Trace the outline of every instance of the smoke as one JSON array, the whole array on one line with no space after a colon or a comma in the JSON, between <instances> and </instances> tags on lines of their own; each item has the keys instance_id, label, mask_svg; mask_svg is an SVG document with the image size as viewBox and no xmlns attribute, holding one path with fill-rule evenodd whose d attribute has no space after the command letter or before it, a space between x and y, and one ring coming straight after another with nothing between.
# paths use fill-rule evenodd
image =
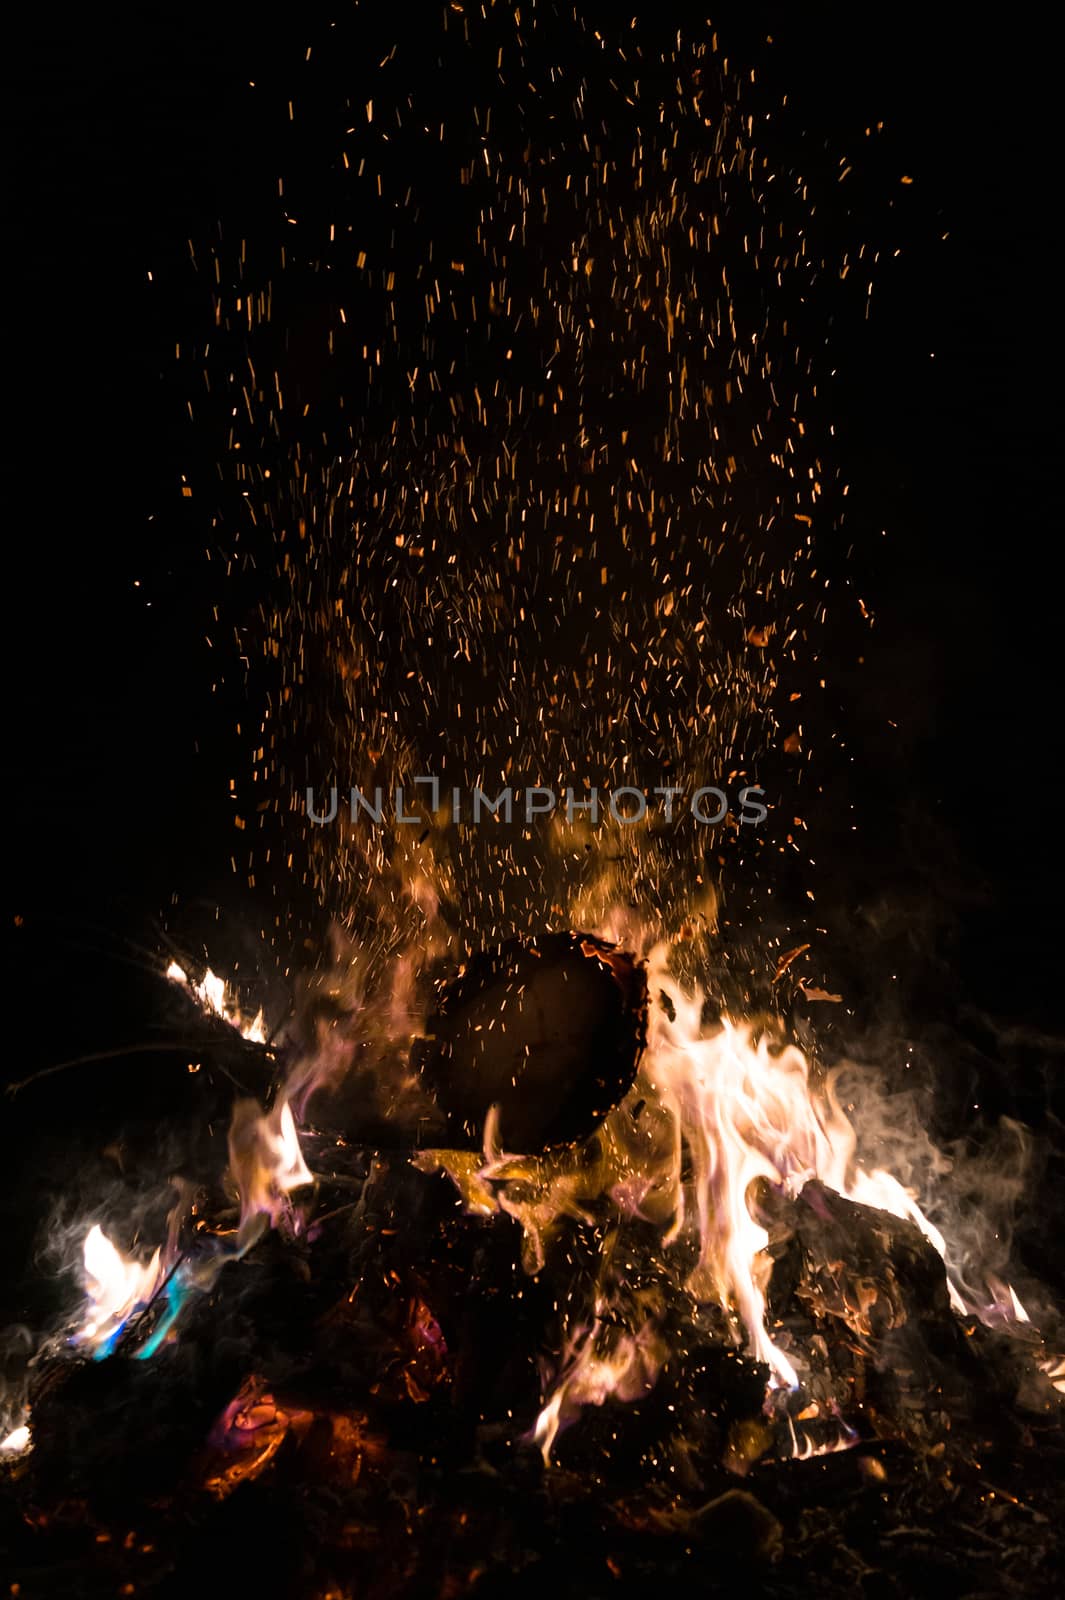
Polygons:
<instances>
[{"instance_id":1,"label":"smoke","mask_svg":"<svg viewBox=\"0 0 1065 1600\"><path fill-rule=\"evenodd\" d=\"M846 1063L832 1071L833 1088L856 1133L856 1154L866 1167L886 1169L913 1195L922 1212L945 1239L950 1276L966 1301L978 1308L994 1303L990 1279L1012 1275L1011 1252L1018 1212L1030 1190L1034 1145L1031 1130L1007 1116L978 1136L971 1134L939 1146L929 1133L934 1114L931 1093L918 1088L892 1089L885 1069Z\"/></svg>"}]
</instances>

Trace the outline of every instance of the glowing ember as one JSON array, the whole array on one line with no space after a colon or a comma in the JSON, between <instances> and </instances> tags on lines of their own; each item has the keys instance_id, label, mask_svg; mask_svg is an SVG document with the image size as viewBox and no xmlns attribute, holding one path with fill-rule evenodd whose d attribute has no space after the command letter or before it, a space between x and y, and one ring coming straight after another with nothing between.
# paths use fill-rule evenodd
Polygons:
<instances>
[{"instance_id":1,"label":"glowing ember","mask_svg":"<svg viewBox=\"0 0 1065 1600\"><path fill-rule=\"evenodd\" d=\"M286 1439L292 1440L301 1451L307 1468L350 1483L359 1479L365 1461L384 1454L384 1440L370 1431L366 1415L308 1409L277 1399L262 1378L253 1375L246 1379L238 1395L224 1410L211 1431L203 1462L204 1486L211 1495L222 1501L237 1487L258 1477L269 1465Z\"/></svg>"},{"instance_id":2,"label":"glowing ember","mask_svg":"<svg viewBox=\"0 0 1065 1600\"><path fill-rule=\"evenodd\" d=\"M253 1378L247 1381L239 1394L226 1409L213 1430L210 1441L214 1454L205 1479L205 1487L216 1497L223 1500L240 1484L255 1478L272 1460L291 1429L304 1431L312 1419L312 1414L306 1411L282 1408L261 1382Z\"/></svg>"}]
</instances>

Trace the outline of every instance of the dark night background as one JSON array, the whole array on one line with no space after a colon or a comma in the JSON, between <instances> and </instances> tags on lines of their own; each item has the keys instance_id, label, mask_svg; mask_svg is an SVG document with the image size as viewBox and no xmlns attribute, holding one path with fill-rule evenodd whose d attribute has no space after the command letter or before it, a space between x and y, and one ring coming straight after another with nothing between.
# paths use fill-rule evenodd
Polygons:
<instances>
[{"instance_id":1,"label":"dark night background","mask_svg":"<svg viewBox=\"0 0 1065 1600\"><path fill-rule=\"evenodd\" d=\"M832 562L851 544L850 578L878 618L873 631L840 631L835 674L847 756L825 766L818 865L819 900L832 930L828 970L860 987L856 964L882 945L864 989L868 1008L941 1052L946 1130L968 1097L1052 1131L1062 1100L1059 1031L1060 807L1057 792L1061 516L1051 473L1058 442L1056 69L1037 8L1015 7L991 30L957 7L729 6L714 16L727 52L790 102L812 149L864 159L860 131L881 119L888 127L876 162L915 181L905 191L869 178L867 228L839 214L837 236L904 246L877 274L871 320L844 298L833 330L835 455L850 483L850 518ZM187 238L205 238L218 215L250 226L274 193L286 99L327 11L284 13L188 3L25 14L7 29L4 363L8 418L3 432L8 722L7 1074L13 1081L50 1062L134 1039L158 1011L162 989L113 954L147 944L174 894L256 925L255 901L231 871L230 728L241 713L239 685L212 694L216 665L203 641L209 607L207 502L180 498L180 472L208 470L215 441L192 434L173 372L173 345L202 333L203 289L185 272ZM79 1068L6 1105L27 1151L42 1123L95 1125L126 1089L122 1068ZM158 1106L170 1105L174 1080L158 1065Z\"/></svg>"}]
</instances>

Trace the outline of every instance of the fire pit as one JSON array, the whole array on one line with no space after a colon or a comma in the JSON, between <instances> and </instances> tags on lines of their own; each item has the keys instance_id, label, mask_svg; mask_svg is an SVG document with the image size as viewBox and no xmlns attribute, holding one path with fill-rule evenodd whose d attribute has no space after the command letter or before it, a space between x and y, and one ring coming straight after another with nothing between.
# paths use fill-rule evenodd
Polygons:
<instances>
[{"instance_id":1,"label":"fire pit","mask_svg":"<svg viewBox=\"0 0 1065 1600\"><path fill-rule=\"evenodd\" d=\"M24 1416L4 1441L9 1536L20 1593L59 1593L75 1571L83 1593L177 1591L208 1563L229 1562L275 1592L447 1594L549 1580L575 1594L714 1571L721 1584L755 1576L782 1592L833 1592L848 1580L990 1586L1006 1549L1029 1593L1053 1591L1055 1485L1034 1463L1058 1459L1065 1363L1035 1328L1018 1292L961 1255L892 1173L867 1164L841 1100L845 1085L766 1028L706 1017L705 998L672 976L665 946L636 959L591 936L554 935L477 959L436 997L408 1086L418 1117L396 1104L396 1129L425 1125L426 1076L450 1099L434 1126L468 1136L455 1147L376 1147L315 1123L316 1096L362 1049L353 1018L320 1019L314 1059L273 1044L212 976L193 983L175 962L168 976L204 1014L204 1058L251 1050L264 1086L282 1074L270 1104L239 1096L231 1108L227 1168L213 1185L179 1187L164 1239L117 1243L113 1223L92 1222L83 1236L84 1309L33 1361ZM566 1074L549 1081L528 1051L573 994L603 1021L585 1024L599 1102L592 1116L577 1077L580 1137L546 1141L540 1102L565 1100ZM509 1018L512 1044L450 1078L439 1057L443 1037L458 1059L493 1019ZM509 1102L516 1135L527 1094L532 1115L514 1153L499 1142ZM514 1042L532 1077L507 1080Z\"/></svg>"}]
</instances>

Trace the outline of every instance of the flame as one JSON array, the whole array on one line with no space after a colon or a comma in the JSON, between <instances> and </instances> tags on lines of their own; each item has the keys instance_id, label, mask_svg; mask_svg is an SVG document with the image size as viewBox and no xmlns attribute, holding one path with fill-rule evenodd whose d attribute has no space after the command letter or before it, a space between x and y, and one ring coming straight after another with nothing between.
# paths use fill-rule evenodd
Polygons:
<instances>
[{"instance_id":1,"label":"flame","mask_svg":"<svg viewBox=\"0 0 1065 1600\"><path fill-rule=\"evenodd\" d=\"M130 1316L148 1304L161 1282L164 1272L162 1250L156 1249L147 1264L125 1255L114 1245L98 1224L93 1224L86 1235L83 1246L83 1263L88 1303L84 1324L74 1337L74 1342L87 1344L100 1353L109 1353Z\"/></svg>"},{"instance_id":2,"label":"flame","mask_svg":"<svg viewBox=\"0 0 1065 1600\"><path fill-rule=\"evenodd\" d=\"M789 1417L789 1429L792 1446L792 1459L803 1461L817 1457L846 1451L854 1447L859 1441L859 1435L840 1420L837 1433L826 1441L818 1442L807 1432L798 1432Z\"/></svg>"},{"instance_id":3,"label":"flame","mask_svg":"<svg viewBox=\"0 0 1065 1600\"><path fill-rule=\"evenodd\" d=\"M97 1360L111 1355L131 1316L157 1299L162 1309L136 1351L137 1359L149 1359L167 1339L182 1309L192 1295L208 1292L225 1262L240 1258L255 1244L267 1226L300 1225L288 1198L295 1189L315 1181L303 1158L292 1109L287 1099L282 1099L267 1113L255 1100L243 1099L234 1105L229 1135L230 1173L240 1196L240 1221L235 1235L210 1241L194 1258L184 1258L178 1244L186 1204L183 1190L170 1215L167 1244L144 1263L121 1253L96 1222L90 1227L83 1244L83 1264L88 1304L72 1343L89 1347Z\"/></svg>"},{"instance_id":4,"label":"flame","mask_svg":"<svg viewBox=\"0 0 1065 1600\"><path fill-rule=\"evenodd\" d=\"M593 1305L570 1329L531 1436L549 1463L559 1434L587 1406L634 1399L650 1391L669 1352L662 1329L665 1305L631 1292L609 1258L626 1217L658 1228L661 1261L697 1307L715 1307L735 1341L768 1368L767 1408L788 1422L794 1456L802 1458L850 1448L858 1439L841 1417L829 1438L797 1430L784 1403L770 1405L774 1392L801 1388L802 1355L768 1323L766 1292L772 1268L769 1233L751 1203L760 1185L795 1199L811 1179L859 1204L915 1224L944 1262L951 1305L960 1316L977 1316L990 1326L1031 1322L1014 1288L987 1272L982 1295L968 1285L944 1235L923 1211L916 1194L885 1168L865 1164L858 1156L856 1132L836 1096L833 1075L820 1076L798 1048L750 1022L728 1018L704 1027L705 994L695 985L684 986L671 970L671 946L663 941L647 957L649 991L658 997L648 1018L647 1045L635 1085L588 1144L535 1159L509 1153L499 1143L497 1116L487 1116L483 1154L425 1150L413 1159L423 1171L442 1166L453 1177L470 1212L508 1212L523 1228L523 1265L533 1275L543 1268L550 1239L566 1217L590 1222L612 1206L615 1225L606 1229ZM85 1239L83 1259L90 1306L77 1341L109 1355L131 1315L164 1292L167 1307L137 1355L150 1356L166 1338L189 1292L209 1289L223 1262L243 1256L270 1226L299 1230L303 1221L290 1196L314 1180L302 1154L294 1111L322 1082L321 1051L296 1062L272 1110L248 1098L235 1103L229 1133L229 1170L241 1201L238 1227L190 1260L178 1256L175 1224L168 1245L145 1263L123 1255L95 1223ZM167 974L248 1037L262 1037L261 1017L244 1024L221 980L209 971L198 986L173 962ZM1042 1367L1054 1387L1065 1394L1065 1364L1047 1360ZM343 1073L347 1048L325 1053L327 1076ZM391 999L407 1001L402 981ZM808 1407L798 1413L799 1424L817 1411Z\"/></svg>"},{"instance_id":5,"label":"flame","mask_svg":"<svg viewBox=\"0 0 1065 1600\"><path fill-rule=\"evenodd\" d=\"M1006 1285L1016 1320L1028 1324L1031 1320L1028 1314L1012 1286L1013 1285Z\"/></svg>"},{"instance_id":6,"label":"flame","mask_svg":"<svg viewBox=\"0 0 1065 1600\"><path fill-rule=\"evenodd\" d=\"M552 1448L560 1428L572 1421L583 1407L590 1404L599 1406L612 1397L624 1402L638 1399L652 1390L665 1354L665 1346L649 1320L635 1336L610 1329L605 1320L611 1308L602 1295L596 1302L594 1323L582 1336L571 1342L562 1376L538 1418L531 1436L540 1447L545 1465L550 1464Z\"/></svg>"},{"instance_id":7,"label":"flame","mask_svg":"<svg viewBox=\"0 0 1065 1600\"><path fill-rule=\"evenodd\" d=\"M1004 1282L994 1274L987 1273L985 1280L990 1299L981 1305L978 1312L980 1319L988 1326L1007 1324L1030 1324L1031 1318L1012 1285Z\"/></svg>"},{"instance_id":8,"label":"flame","mask_svg":"<svg viewBox=\"0 0 1065 1600\"><path fill-rule=\"evenodd\" d=\"M1040 1367L1056 1391L1065 1395L1065 1357L1055 1357L1039 1363Z\"/></svg>"},{"instance_id":9,"label":"flame","mask_svg":"<svg viewBox=\"0 0 1065 1600\"><path fill-rule=\"evenodd\" d=\"M846 1137L841 1128L836 1139L815 1113L808 1095L805 1062L798 1051L789 1050L774 1058L765 1039L754 1044L751 1028L725 1021L719 1034L706 1040L699 1036L702 996L685 997L676 988L670 997L672 1015L661 1007L655 1015L648 1077L675 1120L677 1131L673 1169L674 1221L668 1235L670 1242L681 1235L688 1201L680 1176L680 1134L684 1135L693 1158L695 1219L700 1256L687 1285L698 1302L716 1298L726 1311L739 1313L753 1354L769 1366L774 1386L798 1387L795 1366L768 1334L760 1261L770 1236L752 1217L746 1197L752 1183L761 1177L797 1193L807 1178L833 1163Z\"/></svg>"},{"instance_id":10,"label":"flame","mask_svg":"<svg viewBox=\"0 0 1065 1600\"><path fill-rule=\"evenodd\" d=\"M4 1439L0 1440L0 1458L14 1459L28 1452L32 1445L31 1429L27 1424L23 1424L12 1430Z\"/></svg>"},{"instance_id":11,"label":"flame","mask_svg":"<svg viewBox=\"0 0 1065 1600\"><path fill-rule=\"evenodd\" d=\"M696 1216L700 1246L699 1265L688 1285L699 1300L714 1292L726 1308L737 1308L752 1352L769 1366L776 1384L796 1387L795 1367L768 1335L761 1279L768 1233L752 1219L746 1198L752 1182L761 1177L793 1197L813 1178L850 1200L914 1223L944 1261L951 1304L960 1315L974 1310L953 1270L946 1239L919 1207L915 1194L883 1168L868 1169L856 1160L856 1135L835 1094L832 1079L815 1085L806 1058L795 1045L775 1046L766 1033L757 1038L752 1025L723 1019L719 1031L704 1038L701 1023L704 998L700 990L685 994L668 971L668 947L658 946L649 960L651 982L669 1001L653 1014L648 1074L672 1112L694 1159ZM676 1233L683 1226L686 1198L676 1173Z\"/></svg>"},{"instance_id":12,"label":"flame","mask_svg":"<svg viewBox=\"0 0 1065 1600\"><path fill-rule=\"evenodd\" d=\"M813 1179L846 1198L915 1224L944 1262L951 1305L956 1313L993 1321L1025 1322L1028 1315L1013 1289L988 1276L984 1297L967 1286L944 1235L923 1212L916 1195L887 1170L858 1160L856 1134L834 1091L832 1075L820 1080L801 1051L746 1022L725 1018L711 1030L703 1028L704 994L682 986L670 969L670 947L663 942L647 956L649 992L660 997L649 1018L647 1047L636 1084L590 1146L531 1162L496 1149L494 1118L486 1124L484 1160L479 1169L444 1152L424 1153L418 1165L440 1165L452 1174L471 1210L504 1209L519 1220L525 1234L525 1269L536 1274L544 1264L547 1242L563 1217L586 1217L608 1196L620 1218L628 1215L658 1224L664 1257L697 1256L683 1283L696 1305L720 1306L735 1340L769 1368L769 1391L798 1389L801 1359L770 1332L765 1294L771 1269L768 1232L751 1209L752 1186L762 1182L793 1198ZM559 1431L586 1405L638 1395L652 1385L665 1353L653 1316L639 1331L618 1332L617 1287L602 1269L592 1325L570 1340L532 1434L548 1461ZM804 1456L849 1448L856 1438L841 1421L838 1437L822 1445L792 1432L795 1454Z\"/></svg>"},{"instance_id":13,"label":"flame","mask_svg":"<svg viewBox=\"0 0 1065 1600\"><path fill-rule=\"evenodd\" d=\"M275 1228L288 1213L288 1197L296 1188L313 1183L313 1177L303 1158L292 1109L287 1099L280 1100L271 1112L263 1113L257 1101L245 1098L234 1105L229 1135L230 1172L240 1192L241 1208L239 1237L245 1245L260 1231L262 1218Z\"/></svg>"},{"instance_id":14,"label":"flame","mask_svg":"<svg viewBox=\"0 0 1065 1600\"><path fill-rule=\"evenodd\" d=\"M189 990L195 997L204 1011L220 1018L236 1029L244 1038L252 1042L266 1044L265 1018L262 1009L250 1020L245 1017L230 994L223 979L208 968L201 983L194 983L178 962L172 960L166 971L167 978Z\"/></svg>"}]
</instances>

